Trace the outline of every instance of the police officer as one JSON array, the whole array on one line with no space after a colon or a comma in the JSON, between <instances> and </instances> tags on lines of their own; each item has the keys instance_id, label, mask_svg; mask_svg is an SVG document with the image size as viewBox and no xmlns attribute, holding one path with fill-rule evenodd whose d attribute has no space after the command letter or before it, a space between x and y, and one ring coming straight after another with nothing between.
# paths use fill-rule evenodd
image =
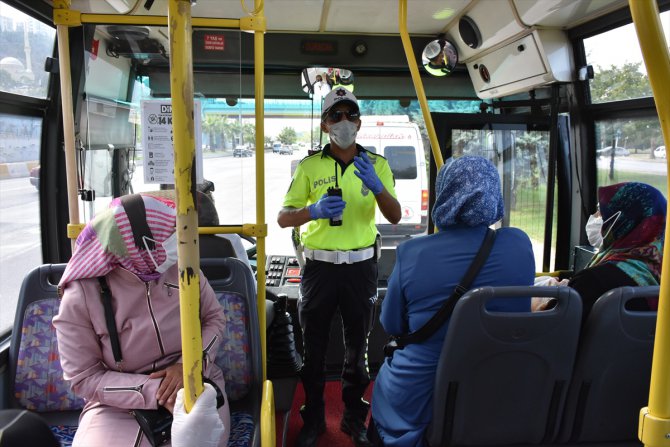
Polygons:
<instances>
[{"instance_id":1,"label":"police officer","mask_svg":"<svg viewBox=\"0 0 670 447\"><path fill-rule=\"evenodd\" d=\"M372 310L377 297L377 272L375 210L377 205L388 222L395 224L401 219L401 209L395 196L393 175L385 158L370 152L354 142L361 123L357 99L349 90L340 87L331 91L324 99L321 127L331 140L321 151L306 157L298 165L278 216L278 224L282 227L296 227L308 223L301 239L307 261L303 272L298 309L304 344L304 363L301 373L306 399L301 411L304 424L297 440L297 446L315 446L319 435L325 431L324 398L325 375L324 370L331 318L339 307L344 328L345 357L342 373L342 398L346 408L339 428L351 436L356 446L370 446L365 434L365 421L370 404L361 399L370 381L367 363L367 339L370 331Z\"/></svg>"}]
</instances>

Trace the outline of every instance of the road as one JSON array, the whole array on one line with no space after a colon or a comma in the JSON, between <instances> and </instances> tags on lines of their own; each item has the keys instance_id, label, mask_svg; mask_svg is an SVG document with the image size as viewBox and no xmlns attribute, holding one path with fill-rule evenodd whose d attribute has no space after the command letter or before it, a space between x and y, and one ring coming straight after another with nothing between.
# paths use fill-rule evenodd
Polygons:
<instances>
[{"instance_id":1,"label":"road","mask_svg":"<svg viewBox=\"0 0 670 447\"><path fill-rule=\"evenodd\" d=\"M631 172L661 175L665 176L667 169L665 160L657 159L653 160L648 158L648 154L647 154L637 156L633 155L625 157L617 156L614 159L614 166L617 171L627 172ZM610 166L611 159L608 157L601 157L597 159L598 168L607 170Z\"/></svg>"},{"instance_id":2,"label":"road","mask_svg":"<svg viewBox=\"0 0 670 447\"><path fill-rule=\"evenodd\" d=\"M19 178L0 180L0 333L11 327L15 318L15 310L22 280L27 274L31 270L42 263L39 208L39 198L38 191L29 182L29 178Z\"/></svg>"}]
</instances>

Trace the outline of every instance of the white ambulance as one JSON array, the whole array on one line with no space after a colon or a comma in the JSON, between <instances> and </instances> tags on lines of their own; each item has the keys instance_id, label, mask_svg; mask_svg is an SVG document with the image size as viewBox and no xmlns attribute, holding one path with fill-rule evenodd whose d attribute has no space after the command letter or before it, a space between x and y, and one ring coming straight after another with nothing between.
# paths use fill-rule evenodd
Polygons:
<instances>
[{"instance_id":1,"label":"white ambulance","mask_svg":"<svg viewBox=\"0 0 670 447\"><path fill-rule=\"evenodd\" d=\"M402 214L399 224L395 225L389 224L377 209L376 219L378 228L384 239L384 245L394 236L404 237L424 233L427 228L428 195L426 158L420 131L417 124L411 122L408 115L390 115L388 116L361 116L362 124L355 141L370 151L384 156L388 161L395 178L395 188Z\"/></svg>"}]
</instances>

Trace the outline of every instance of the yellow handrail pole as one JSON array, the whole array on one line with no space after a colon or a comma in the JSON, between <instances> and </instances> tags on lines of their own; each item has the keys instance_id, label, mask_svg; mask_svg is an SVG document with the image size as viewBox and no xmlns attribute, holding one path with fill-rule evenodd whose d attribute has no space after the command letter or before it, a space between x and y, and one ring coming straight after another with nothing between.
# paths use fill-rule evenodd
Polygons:
<instances>
[{"instance_id":1,"label":"yellow handrail pole","mask_svg":"<svg viewBox=\"0 0 670 447\"><path fill-rule=\"evenodd\" d=\"M54 4L54 21L57 25L59 72L63 121L64 144L69 218L68 235L71 239L73 251L79 223L79 211L76 162L74 120L73 113L73 100L71 78L71 69L69 47L69 27L57 21L57 9L66 10L70 7L70 0L56 0Z\"/></svg>"},{"instance_id":2,"label":"yellow handrail pole","mask_svg":"<svg viewBox=\"0 0 670 447\"><path fill-rule=\"evenodd\" d=\"M276 444L276 420L274 412L275 404L274 405L273 384L270 380L265 380L263 386L262 392L261 411L261 446L266 447L274 447ZM264 422L270 426L268 427L263 426Z\"/></svg>"},{"instance_id":3,"label":"yellow handrail pole","mask_svg":"<svg viewBox=\"0 0 670 447\"><path fill-rule=\"evenodd\" d=\"M254 77L255 85L254 89L255 99L255 147L256 155L255 159L256 173L256 220L260 234L257 240L257 258L259 265L264 262L265 258L267 227L265 220L265 183L264 170L265 162L264 139L264 43L265 21L263 0L255 0L254 15L241 20L241 31L254 30ZM262 372L263 380L266 380L266 329L265 306L266 302L265 275L264 268L258 268L257 273L257 307L259 314L259 318L262 353Z\"/></svg>"},{"instance_id":4,"label":"yellow handrail pole","mask_svg":"<svg viewBox=\"0 0 670 447\"><path fill-rule=\"evenodd\" d=\"M80 19L82 23L126 24L147 25L164 26L168 25L166 16L139 16L117 15L91 14L82 14ZM191 27L227 28L234 29L239 29L240 25L240 19L210 18L203 18L191 17Z\"/></svg>"},{"instance_id":5,"label":"yellow handrail pole","mask_svg":"<svg viewBox=\"0 0 670 447\"><path fill-rule=\"evenodd\" d=\"M168 18L164 16L129 15L109 14L94 14L82 13L76 10L62 9L60 10L54 10L55 23L59 23L71 26L79 26L83 24L115 24L138 25L168 26ZM191 18L191 23L192 27L217 28L240 29L240 19L212 18L197 18ZM65 2L70 0L58 0Z\"/></svg>"},{"instance_id":6,"label":"yellow handrail pole","mask_svg":"<svg viewBox=\"0 0 670 447\"><path fill-rule=\"evenodd\" d=\"M256 220L260 234L257 240L257 259L259 263L263 263L265 259L267 228L265 212L265 185L264 168L265 164L264 137L264 43L265 21L263 0L254 0L255 8L252 16L241 20L241 30L254 30L254 51L255 109L256 133L255 137L256 163ZM266 447L274 447L276 443L273 386L272 382L266 379L267 375L266 370L266 304L265 273L264 268L258 268L257 273L257 303L260 331L262 372L263 382L261 406L261 446Z\"/></svg>"},{"instance_id":7,"label":"yellow handrail pole","mask_svg":"<svg viewBox=\"0 0 670 447\"><path fill-rule=\"evenodd\" d=\"M183 366L184 374L184 405L187 412L191 410L197 398L203 392L202 373L202 342L200 318L200 293L198 229L198 222L195 198L194 170L195 144L193 86L191 6L190 0L169 0L168 9L168 26L170 46L170 80L171 84L175 187L176 193L179 282L180 312Z\"/></svg>"},{"instance_id":8,"label":"yellow handrail pole","mask_svg":"<svg viewBox=\"0 0 670 447\"><path fill-rule=\"evenodd\" d=\"M428 133L432 151L438 171L444 163L431 116L417 63L415 59L411 42L407 29L407 0L399 0L399 27L400 35L417 96L420 104L426 128Z\"/></svg>"},{"instance_id":9,"label":"yellow handrail pole","mask_svg":"<svg viewBox=\"0 0 670 447\"><path fill-rule=\"evenodd\" d=\"M664 262L662 268L659 300L650 386L649 405L640 410L638 437L648 447L670 446L670 307L670 262ZM670 76L670 60L655 0L629 0L629 5L651 85L666 147L670 141L670 91L667 87ZM670 227L666 223L663 259L668 260L670 255L669 241L670 237ZM666 179L668 188L670 192L670 180Z\"/></svg>"}]
</instances>

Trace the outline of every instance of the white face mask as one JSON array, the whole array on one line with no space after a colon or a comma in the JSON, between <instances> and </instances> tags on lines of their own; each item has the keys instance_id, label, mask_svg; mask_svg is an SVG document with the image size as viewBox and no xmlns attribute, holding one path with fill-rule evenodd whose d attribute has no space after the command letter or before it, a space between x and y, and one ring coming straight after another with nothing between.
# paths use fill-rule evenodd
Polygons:
<instances>
[{"instance_id":1,"label":"white face mask","mask_svg":"<svg viewBox=\"0 0 670 447\"><path fill-rule=\"evenodd\" d=\"M175 231L170 237L169 237L161 244L166 254L166 257L163 263L159 265L154 258L146 242L150 238L145 237L143 238L145 246L150 257L155 266L155 271L162 274L166 271L176 263L178 259L177 248L177 235Z\"/></svg>"},{"instance_id":2,"label":"white face mask","mask_svg":"<svg viewBox=\"0 0 670 447\"><path fill-rule=\"evenodd\" d=\"M585 227L585 231L589 242L592 246L599 249L602 246L603 238L601 234L603 223L602 217L593 215L590 215Z\"/></svg>"},{"instance_id":3,"label":"white face mask","mask_svg":"<svg viewBox=\"0 0 670 447\"><path fill-rule=\"evenodd\" d=\"M591 215L588 220L585 229L589 243L594 247L598 249L602 248L603 240L610 232L616 223L622 212L618 211L604 222L601 216ZM602 228L606 222L614 220L609 226L605 235L602 235Z\"/></svg>"},{"instance_id":4,"label":"white face mask","mask_svg":"<svg viewBox=\"0 0 670 447\"><path fill-rule=\"evenodd\" d=\"M349 149L354 144L358 128L357 124L347 120L342 120L329 126L329 132L330 138L335 145L342 149Z\"/></svg>"}]
</instances>

